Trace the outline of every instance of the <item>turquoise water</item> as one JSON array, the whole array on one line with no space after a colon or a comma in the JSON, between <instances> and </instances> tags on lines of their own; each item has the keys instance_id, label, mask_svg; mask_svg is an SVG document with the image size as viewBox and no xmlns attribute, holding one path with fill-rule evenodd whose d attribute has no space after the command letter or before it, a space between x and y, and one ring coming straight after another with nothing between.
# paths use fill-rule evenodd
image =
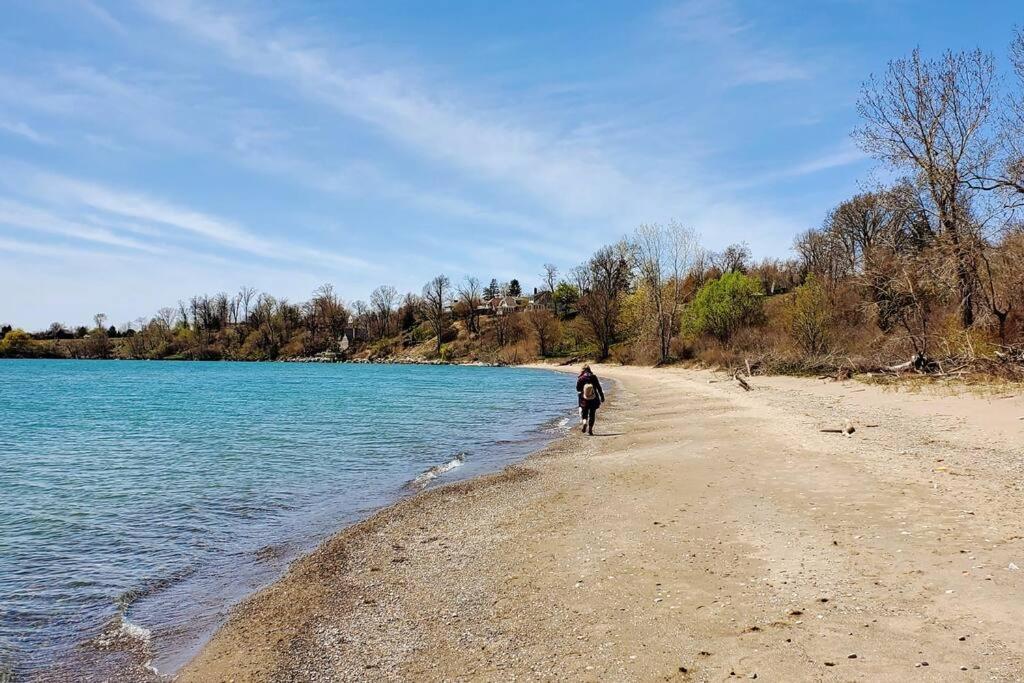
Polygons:
<instances>
[{"instance_id":1,"label":"turquoise water","mask_svg":"<svg viewBox=\"0 0 1024 683\"><path fill-rule=\"evenodd\" d=\"M79 645L122 623L122 631L148 642L161 672L178 667L222 621L230 604L281 574L287 562L336 529L417 488L493 470L539 447L558 432L577 399L570 379L556 373L517 369L465 367L210 363L0 360L0 662L26 675L82 649ZM430 468L448 464L438 476L409 483Z\"/></svg>"}]
</instances>

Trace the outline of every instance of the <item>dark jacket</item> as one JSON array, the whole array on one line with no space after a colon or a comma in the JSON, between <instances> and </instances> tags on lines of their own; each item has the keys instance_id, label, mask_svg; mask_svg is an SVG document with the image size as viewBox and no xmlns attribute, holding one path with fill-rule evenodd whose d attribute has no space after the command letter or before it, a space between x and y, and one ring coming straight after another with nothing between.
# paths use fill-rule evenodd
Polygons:
<instances>
[{"instance_id":1,"label":"dark jacket","mask_svg":"<svg viewBox=\"0 0 1024 683\"><path fill-rule=\"evenodd\" d=\"M579 395L579 403L580 407L586 407L597 408L604 402L605 398L601 385L596 375L592 373L583 373L577 378L576 388ZM582 393L584 385L589 383L593 384L596 390L598 397L589 401L585 400Z\"/></svg>"}]
</instances>

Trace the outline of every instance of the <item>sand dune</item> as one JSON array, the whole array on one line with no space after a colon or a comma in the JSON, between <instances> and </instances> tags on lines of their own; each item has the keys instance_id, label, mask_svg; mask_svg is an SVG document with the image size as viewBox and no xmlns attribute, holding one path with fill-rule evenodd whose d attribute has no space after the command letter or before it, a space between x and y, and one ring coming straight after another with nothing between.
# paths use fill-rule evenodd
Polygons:
<instances>
[{"instance_id":1,"label":"sand dune","mask_svg":"<svg viewBox=\"0 0 1024 683\"><path fill-rule=\"evenodd\" d=\"M293 566L286 578L246 602L180 678L185 681L482 680L726 680L731 677L767 680L1024 680L1024 401L1019 397L955 397L889 392L855 382L830 383L788 378L755 378L748 394L721 375L686 370L603 367L597 373L618 381L592 438L575 433L535 457L498 475L429 491L342 533ZM850 436L819 431L843 426L849 419L857 430Z\"/></svg>"}]
</instances>

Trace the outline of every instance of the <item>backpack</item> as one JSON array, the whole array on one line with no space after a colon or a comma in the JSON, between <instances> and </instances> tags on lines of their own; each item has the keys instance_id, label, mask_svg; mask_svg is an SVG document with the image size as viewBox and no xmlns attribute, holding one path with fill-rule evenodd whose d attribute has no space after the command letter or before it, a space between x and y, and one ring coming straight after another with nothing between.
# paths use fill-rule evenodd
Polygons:
<instances>
[{"instance_id":1,"label":"backpack","mask_svg":"<svg viewBox=\"0 0 1024 683\"><path fill-rule=\"evenodd\" d=\"M595 387L592 383L588 383L583 386L582 394L584 399L589 401L596 399L596 391Z\"/></svg>"}]
</instances>

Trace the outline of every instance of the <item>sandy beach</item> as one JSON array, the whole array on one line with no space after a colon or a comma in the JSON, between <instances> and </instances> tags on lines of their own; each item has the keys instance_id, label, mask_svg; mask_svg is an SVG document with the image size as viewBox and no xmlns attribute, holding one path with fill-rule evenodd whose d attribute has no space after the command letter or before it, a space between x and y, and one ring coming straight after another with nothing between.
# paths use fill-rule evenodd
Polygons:
<instances>
[{"instance_id":1,"label":"sandy beach","mask_svg":"<svg viewBox=\"0 0 1024 683\"><path fill-rule=\"evenodd\" d=\"M528 680L915 680L1010 681L1024 679L1024 404L1018 388L985 396L898 392L860 383L754 377L748 394L723 374L676 369L594 367L617 384L591 438L575 432L523 463L491 476L442 487L407 500L341 533L292 566L286 577L244 602L198 657L178 673L179 681ZM857 430L850 436L821 430L842 428L848 419Z\"/></svg>"}]
</instances>

